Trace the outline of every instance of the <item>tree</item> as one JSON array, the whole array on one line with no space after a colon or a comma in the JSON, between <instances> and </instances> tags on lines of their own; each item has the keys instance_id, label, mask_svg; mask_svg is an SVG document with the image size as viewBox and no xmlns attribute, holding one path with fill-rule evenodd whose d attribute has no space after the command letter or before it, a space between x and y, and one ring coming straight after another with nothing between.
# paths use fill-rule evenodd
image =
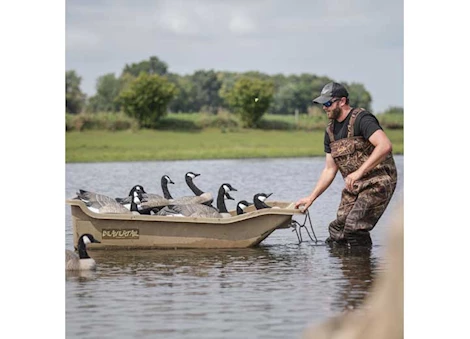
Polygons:
<instances>
[{"instance_id":1,"label":"tree","mask_svg":"<svg viewBox=\"0 0 470 339\"><path fill-rule=\"evenodd\" d=\"M80 90L81 77L78 76L74 70L66 71L66 113L76 114L80 113L85 103L86 95Z\"/></svg>"},{"instance_id":2,"label":"tree","mask_svg":"<svg viewBox=\"0 0 470 339\"><path fill-rule=\"evenodd\" d=\"M169 107L170 111L175 112L195 112L194 105L195 107L193 94L194 92L194 85L189 75L179 76L178 74L170 73L168 76L169 81L173 83L177 87L178 93L172 101L170 102Z\"/></svg>"},{"instance_id":3,"label":"tree","mask_svg":"<svg viewBox=\"0 0 470 339\"><path fill-rule=\"evenodd\" d=\"M120 107L119 103L116 100L118 96L121 89L121 80L115 77L114 73L109 73L98 78L96 86L97 91L96 95L90 98L88 107L90 111L95 112L115 112L119 111Z\"/></svg>"},{"instance_id":4,"label":"tree","mask_svg":"<svg viewBox=\"0 0 470 339\"><path fill-rule=\"evenodd\" d=\"M203 108L207 108L210 112L215 113L217 112L217 108L221 105L221 100L219 95L219 91L221 87L222 83L218 78L216 73L212 70L207 71L199 70L194 73L191 77L193 84L192 92L194 103L194 111L199 111Z\"/></svg>"},{"instance_id":5,"label":"tree","mask_svg":"<svg viewBox=\"0 0 470 339\"><path fill-rule=\"evenodd\" d=\"M384 114L404 115L404 111L403 107L395 106L390 106L392 107L388 107L383 113Z\"/></svg>"},{"instance_id":6,"label":"tree","mask_svg":"<svg viewBox=\"0 0 470 339\"><path fill-rule=\"evenodd\" d=\"M142 61L138 63L133 63L130 65L126 64L123 70L122 74L128 73L136 77L142 72L149 74L166 75L168 71L168 65L157 57L153 56L146 60Z\"/></svg>"},{"instance_id":7,"label":"tree","mask_svg":"<svg viewBox=\"0 0 470 339\"><path fill-rule=\"evenodd\" d=\"M364 85L357 83L352 83L349 85L343 83L348 90L349 94L350 105L354 107L361 107L369 111L370 111L370 107L372 99L370 93L365 89Z\"/></svg>"},{"instance_id":8,"label":"tree","mask_svg":"<svg viewBox=\"0 0 470 339\"><path fill-rule=\"evenodd\" d=\"M119 94L118 99L124 112L128 115L138 120L141 127L151 128L156 126L157 121L166 114L168 104L177 93L176 86L168 81L167 78L154 74L150 75L146 73L142 72L137 78L131 81L126 89Z\"/></svg>"},{"instance_id":9,"label":"tree","mask_svg":"<svg viewBox=\"0 0 470 339\"><path fill-rule=\"evenodd\" d=\"M231 90L223 94L226 101L234 112L240 115L244 127L248 127L250 128L257 127L258 123L262 116L267 110L272 100L274 92L274 83L270 80L263 80L246 76L243 76L238 79Z\"/></svg>"}]
</instances>

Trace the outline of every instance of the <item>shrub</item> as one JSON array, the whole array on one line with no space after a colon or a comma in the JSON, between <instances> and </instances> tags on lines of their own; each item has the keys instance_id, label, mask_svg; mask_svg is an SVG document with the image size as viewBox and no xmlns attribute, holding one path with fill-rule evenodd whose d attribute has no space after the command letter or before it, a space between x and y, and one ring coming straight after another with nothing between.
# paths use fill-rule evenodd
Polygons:
<instances>
[{"instance_id":1,"label":"shrub","mask_svg":"<svg viewBox=\"0 0 470 339\"><path fill-rule=\"evenodd\" d=\"M164 77L154 74L141 73L137 78L131 81L128 87L119 93L118 101L126 114L136 119L142 127L149 128L156 127L158 120L167 114L167 107L169 103L177 93L176 86Z\"/></svg>"},{"instance_id":2,"label":"shrub","mask_svg":"<svg viewBox=\"0 0 470 339\"><path fill-rule=\"evenodd\" d=\"M120 112L121 113L98 113L94 114L88 113L83 113L76 115L66 114L66 131L102 130L118 131L131 129L134 130L139 129L139 125L137 121Z\"/></svg>"}]
</instances>

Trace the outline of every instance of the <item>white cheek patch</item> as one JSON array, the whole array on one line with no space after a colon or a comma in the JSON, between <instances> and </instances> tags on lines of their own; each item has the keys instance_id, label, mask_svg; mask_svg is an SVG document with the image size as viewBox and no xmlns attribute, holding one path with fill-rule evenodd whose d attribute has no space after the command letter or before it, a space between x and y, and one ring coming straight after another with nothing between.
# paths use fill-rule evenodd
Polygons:
<instances>
[{"instance_id":1,"label":"white cheek patch","mask_svg":"<svg viewBox=\"0 0 470 339\"><path fill-rule=\"evenodd\" d=\"M92 207L88 207L90 211L91 211L95 213L100 213L99 210L99 209Z\"/></svg>"},{"instance_id":2,"label":"white cheek patch","mask_svg":"<svg viewBox=\"0 0 470 339\"><path fill-rule=\"evenodd\" d=\"M265 196L259 196L259 200L263 202L265 201L267 197Z\"/></svg>"},{"instance_id":3,"label":"white cheek patch","mask_svg":"<svg viewBox=\"0 0 470 339\"><path fill-rule=\"evenodd\" d=\"M224 190L227 194L230 190L229 187L227 185L223 185Z\"/></svg>"},{"instance_id":4,"label":"white cheek patch","mask_svg":"<svg viewBox=\"0 0 470 339\"><path fill-rule=\"evenodd\" d=\"M85 244L90 244L91 243L90 239L86 236L85 237L84 235L83 240Z\"/></svg>"},{"instance_id":5,"label":"white cheek patch","mask_svg":"<svg viewBox=\"0 0 470 339\"><path fill-rule=\"evenodd\" d=\"M191 173L192 174L189 174L187 175L193 179L196 177L195 175Z\"/></svg>"}]
</instances>

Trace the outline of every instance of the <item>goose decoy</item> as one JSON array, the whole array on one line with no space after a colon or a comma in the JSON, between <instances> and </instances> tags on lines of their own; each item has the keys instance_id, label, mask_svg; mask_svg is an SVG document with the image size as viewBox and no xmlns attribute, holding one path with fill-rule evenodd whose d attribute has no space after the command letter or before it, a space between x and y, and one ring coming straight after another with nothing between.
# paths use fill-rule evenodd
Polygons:
<instances>
[{"instance_id":1,"label":"goose decoy","mask_svg":"<svg viewBox=\"0 0 470 339\"><path fill-rule=\"evenodd\" d=\"M113 213L111 214L119 213L130 214L128 213L139 214L137 204L141 204L142 194L140 191L134 191L133 196L131 203L130 210L125 207L114 199L105 195L93 192L80 189L77 193L77 198L84 202L88 208L92 211L96 213Z\"/></svg>"},{"instance_id":2,"label":"goose decoy","mask_svg":"<svg viewBox=\"0 0 470 339\"><path fill-rule=\"evenodd\" d=\"M244 214L244 209L254 204L246 201L247 200L243 200L238 202L236 210L238 215Z\"/></svg>"},{"instance_id":3,"label":"goose decoy","mask_svg":"<svg viewBox=\"0 0 470 339\"><path fill-rule=\"evenodd\" d=\"M187 172L185 175L185 181L190 189L194 193L196 197L189 197L185 196L183 197L175 198L173 202L175 202L179 204L184 203L199 203L211 206L213 202L213 197L211 193L202 191L201 189L194 184L193 179L199 176L199 174L192 172Z\"/></svg>"},{"instance_id":4,"label":"goose decoy","mask_svg":"<svg viewBox=\"0 0 470 339\"><path fill-rule=\"evenodd\" d=\"M264 193L258 193L256 194L255 194L253 199L256 209L271 208L271 206L267 205L264 201L273 194L271 193L268 194Z\"/></svg>"},{"instance_id":5,"label":"goose decoy","mask_svg":"<svg viewBox=\"0 0 470 339\"><path fill-rule=\"evenodd\" d=\"M92 270L96 269L96 264L95 260L88 255L86 248L87 244L92 243L101 243L97 240L92 235L87 233L80 236L78 243L78 255L74 252L70 250L66 250L65 263L65 270Z\"/></svg>"},{"instance_id":6,"label":"goose decoy","mask_svg":"<svg viewBox=\"0 0 470 339\"><path fill-rule=\"evenodd\" d=\"M231 215L228 211L225 204L225 198L230 200L234 200L228 192L237 190L227 183L225 183L220 186L218 193L217 200L217 208L203 204L198 203L194 204L172 204L164 208L157 213L157 215L172 216L200 217L211 218L222 218L231 217Z\"/></svg>"},{"instance_id":7,"label":"goose decoy","mask_svg":"<svg viewBox=\"0 0 470 339\"><path fill-rule=\"evenodd\" d=\"M139 207L139 213L142 214L148 214L146 215L154 214L160 210L160 209L169 204L172 197L168 189L168 183L175 184L168 175L164 175L161 179L161 184L164 197L157 194L148 194L150 193L143 194L143 198Z\"/></svg>"}]
</instances>

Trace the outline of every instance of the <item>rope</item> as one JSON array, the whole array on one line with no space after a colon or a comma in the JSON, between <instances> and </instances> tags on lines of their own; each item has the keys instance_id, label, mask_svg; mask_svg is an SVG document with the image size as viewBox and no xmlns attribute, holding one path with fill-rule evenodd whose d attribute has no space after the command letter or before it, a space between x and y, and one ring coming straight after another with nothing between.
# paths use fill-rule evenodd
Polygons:
<instances>
[{"instance_id":1,"label":"rope","mask_svg":"<svg viewBox=\"0 0 470 339\"><path fill-rule=\"evenodd\" d=\"M309 211L306 212L305 218L302 224L295 220L291 220L290 227L294 228L292 229L293 233L295 230L298 240L299 240L299 244L303 242L302 235L302 229L305 229L307 233L311 240L315 242L316 245L318 242L317 238L313 229L312 221L311 220ZM306 224L307 223L307 219L308 219L311 231L313 235L313 238Z\"/></svg>"}]
</instances>

